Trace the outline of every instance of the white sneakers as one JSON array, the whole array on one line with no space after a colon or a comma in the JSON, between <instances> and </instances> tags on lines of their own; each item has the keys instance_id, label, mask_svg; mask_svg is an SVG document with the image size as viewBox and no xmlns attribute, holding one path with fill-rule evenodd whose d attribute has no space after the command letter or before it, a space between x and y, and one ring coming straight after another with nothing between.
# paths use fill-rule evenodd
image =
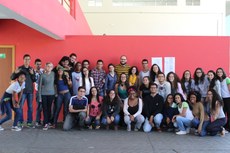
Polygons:
<instances>
[{"instance_id":1,"label":"white sneakers","mask_svg":"<svg viewBox=\"0 0 230 153\"><path fill-rule=\"evenodd\" d=\"M22 130L23 129L17 126L12 126L11 130L13 131L17 131L17 132Z\"/></svg>"},{"instance_id":2,"label":"white sneakers","mask_svg":"<svg viewBox=\"0 0 230 153\"><path fill-rule=\"evenodd\" d=\"M179 131L175 133L178 135L184 135L188 133L185 131Z\"/></svg>"},{"instance_id":3,"label":"white sneakers","mask_svg":"<svg viewBox=\"0 0 230 153\"><path fill-rule=\"evenodd\" d=\"M0 131L3 131L5 129L3 128L2 128L1 124L0 127Z\"/></svg>"}]
</instances>

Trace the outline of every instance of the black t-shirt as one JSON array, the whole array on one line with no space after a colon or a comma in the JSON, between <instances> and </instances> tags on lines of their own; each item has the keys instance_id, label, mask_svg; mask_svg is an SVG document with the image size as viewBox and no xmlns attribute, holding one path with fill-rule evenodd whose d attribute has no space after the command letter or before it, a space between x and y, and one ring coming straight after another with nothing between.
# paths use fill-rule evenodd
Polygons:
<instances>
[{"instance_id":1,"label":"black t-shirt","mask_svg":"<svg viewBox=\"0 0 230 153\"><path fill-rule=\"evenodd\" d=\"M142 98L144 98L148 95L150 95L150 87L149 89L150 86L147 88L143 83L140 87L140 91L142 91L142 96L141 94Z\"/></svg>"}]
</instances>

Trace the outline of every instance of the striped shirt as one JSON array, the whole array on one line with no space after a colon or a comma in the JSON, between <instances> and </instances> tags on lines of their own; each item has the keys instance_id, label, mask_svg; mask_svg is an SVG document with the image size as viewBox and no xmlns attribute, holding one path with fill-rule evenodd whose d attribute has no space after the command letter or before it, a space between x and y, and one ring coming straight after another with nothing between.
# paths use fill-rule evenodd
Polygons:
<instances>
[{"instance_id":1,"label":"striped shirt","mask_svg":"<svg viewBox=\"0 0 230 153\"><path fill-rule=\"evenodd\" d=\"M130 67L129 65L122 65L120 64L115 66L115 70L117 74L118 78L118 82L120 79L121 72L122 74L124 72L128 77L128 74Z\"/></svg>"}]
</instances>

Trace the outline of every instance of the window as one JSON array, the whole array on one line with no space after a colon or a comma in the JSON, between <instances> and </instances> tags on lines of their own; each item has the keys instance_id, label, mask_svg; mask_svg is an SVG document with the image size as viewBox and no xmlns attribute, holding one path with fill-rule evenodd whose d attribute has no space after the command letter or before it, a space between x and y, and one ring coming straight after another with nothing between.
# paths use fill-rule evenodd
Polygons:
<instances>
[{"instance_id":1,"label":"window","mask_svg":"<svg viewBox=\"0 0 230 153\"><path fill-rule=\"evenodd\" d=\"M88 0L88 6L99 7L103 6L102 5L102 1L104 0Z\"/></svg>"},{"instance_id":2,"label":"window","mask_svg":"<svg viewBox=\"0 0 230 153\"><path fill-rule=\"evenodd\" d=\"M173 6L177 5L177 0L112 0L113 6Z\"/></svg>"},{"instance_id":3,"label":"window","mask_svg":"<svg viewBox=\"0 0 230 153\"><path fill-rule=\"evenodd\" d=\"M189 6L200 6L200 0L186 0L186 5Z\"/></svg>"}]
</instances>

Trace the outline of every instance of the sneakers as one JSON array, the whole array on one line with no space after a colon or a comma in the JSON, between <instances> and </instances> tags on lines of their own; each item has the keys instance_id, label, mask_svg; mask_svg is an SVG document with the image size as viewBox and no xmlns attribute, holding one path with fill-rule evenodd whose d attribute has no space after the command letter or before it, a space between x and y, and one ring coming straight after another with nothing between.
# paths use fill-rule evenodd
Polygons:
<instances>
[{"instance_id":1,"label":"sneakers","mask_svg":"<svg viewBox=\"0 0 230 153\"><path fill-rule=\"evenodd\" d=\"M43 130L47 131L48 129L48 124L45 124L44 128L43 126Z\"/></svg>"},{"instance_id":2,"label":"sneakers","mask_svg":"<svg viewBox=\"0 0 230 153\"><path fill-rule=\"evenodd\" d=\"M109 130L110 126L109 128L109 125L106 125L106 130Z\"/></svg>"},{"instance_id":3,"label":"sneakers","mask_svg":"<svg viewBox=\"0 0 230 153\"><path fill-rule=\"evenodd\" d=\"M43 125L39 122L36 122L35 125L37 127L41 127Z\"/></svg>"},{"instance_id":4,"label":"sneakers","mask_svg":"<svg viewBox=\"0 0 230 153\"><path fill-rule=\"evenodd\" d=\"M88 128L90 130L94 129L93 128L91 124Z\"/></svg>"},{"instance_id":5,"label":"sneakers","mask_svg":"<svg viewBox=\"0 0 230 153\"><path fill-rule=\"evenodd\" d=\"M131 130L131 125L129 123L127 126L127 131L130 132Z\"/></svg>"},{"instance_id":6,"label":"sneakers","mask_svg":"<svg viewBox=\"0 0 230 153\"><path fill-rule=\"evenodd\" d=\"M24 126L24 124L20 122L18 123L18 127L20 127L22 129Z\"/></svg>"},{"instance_id":7,"label":"sneakers","mask_svg":"<svg viewBox=\"0 0 230 153\"><path fill-rule=\"evenodd\" d=\"M13 131L17 131L17 132L22 130L20 127L16 126L12 126L11 130Z\"/></svg>"},{"instance_id":8,"label":"sneakers","mask_svg":"<svg viewBox=\"0 0 230 153\"><path fill-rule=\"evenodd\" d=\"M179 131L175 133L178 135L184 135L188 133L185 131Z\"/></svg>"},{"instance_id":9,"label":"sneakers","mask_svg":"<svg viewBox=\"0 0 230 153\"><path fill-rule=\"evenodd\" d=\"M225 129L226 128L222 127L222 132L221 130L220 136L223 137L225 136Z\"/></svg>"},{"instance_id":10,"label":"sneakers","mask_svg":"<svg viewBox=\"0 0 230 153\"><path fill-rule=\"evenodd\" d=\"M190 132L190 128L186 128L186 133L189 134Z\"/></svg>"},{"instance_id":11,"label":"sneakers","mask_svg":"<svg viewBox=\"0 0 230 153\"><path fill-rule=\"evenodd\" d=\"M2 128L1 124L0 127L0 131L3 131L5 129L3 128Z\"/></svg>"},{"instance_id":12,"label":"sneakers","mask_svg":"<svg viewBox=\"0 0 230 153\"><path fill-rule=\"evenodd\" d=\"M160 127L158 128L157 129L158 132L162 132L161 128Z\"/></svg>"},{"instance_id":13,"label":"sneakers","mask_svg":"<svg viewBox=\"0 0 230 153\"><path fill-rule=\"evenodd\" d=\"M27 123L26 127L27 125L27 128L35 128L35 126L31 123Z\"/></svg>"},{"instance_id":14,"label":"sneakers","mask_svg":"<svg viewBox=\"0 0 230 153\"><path fill-rule=\"evenodd\" d=\"M98 126L95 127L96 130L99 130L100 128L99 124Z\"/></svg>"}]
</instances>

